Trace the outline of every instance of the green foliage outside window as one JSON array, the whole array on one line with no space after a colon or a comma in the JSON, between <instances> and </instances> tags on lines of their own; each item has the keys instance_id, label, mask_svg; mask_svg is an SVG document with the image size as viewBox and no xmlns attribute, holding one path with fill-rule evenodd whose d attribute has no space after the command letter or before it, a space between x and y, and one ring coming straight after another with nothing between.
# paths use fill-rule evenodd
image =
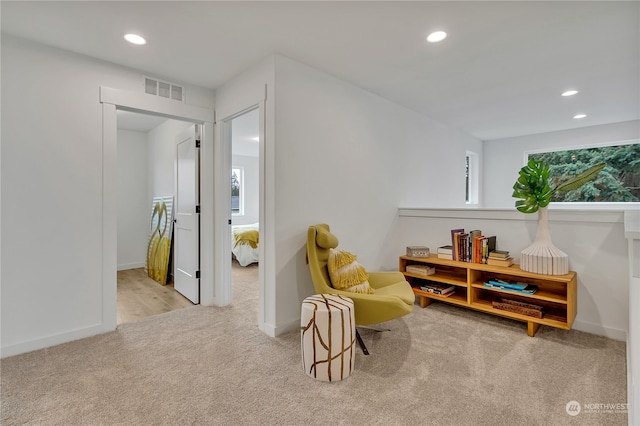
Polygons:
<instances>
[{"instance_id":1,"label":"green foliage outside window","mask_svg":"<svg viewBox=\"0 0 640 426\"><path fill-rule=\"evenodd\" d=\"M241 203L242 205L241 196L241 188L242 170L237 168L232 168L231 181L231 200L232 214L241 214Z\"/></svg>"},{"instance_id":2,"label":"green foliage outside window","mask_svg":"<svg viewBox=\"0 0 640 426\"><path fill-rule=\"evenodd\" d=\"M609 146L552 152L529 154L529 158L549 164L549 177L555 187L561 182L563 177L575 175L580 172L599 163L605 162L607 166L598 174L597 178L587 183L578 189L566 192L556 192L551 199L552 202L636 202L640 201L640 144L630 144L626 145Z\"/></svg>"},{"instance_id":3,"label":"green foliage outside window","mask_svg":"<svg viewBox=\"0 0 640 426\"><path fill-rule=\"evenodd\" d=\"M231 195L234 196L239 196L240 194L240 185L238 176L236 170L232 170L231 183Z\"/></svg>"}]
</instances>

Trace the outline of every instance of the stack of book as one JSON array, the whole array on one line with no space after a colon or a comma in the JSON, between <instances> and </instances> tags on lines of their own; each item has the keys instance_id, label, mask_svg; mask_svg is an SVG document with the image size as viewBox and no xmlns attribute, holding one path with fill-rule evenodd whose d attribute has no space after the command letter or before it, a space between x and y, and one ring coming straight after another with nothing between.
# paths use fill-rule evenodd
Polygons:
<instances>
[{"instance_id":1,"label":"stack of book","mask_svg":"<svg viewBox=\"0 0 640 426\"><path fill-rule=\"evenodd\" d=\"M452 295L455 291L455 286L446 284L431 282L430 280L420 284L420 289L423 291L439 295L445 297Z\"/></svg>"},{"instance_id":2,"label":"stack of book","mask_svg":"<svg viewBox=\"0 0 640 426\"><path fill-rule=\"evenodd\" d=\"M510 255L508 251L500 250L494 250L489 253L486 263L490 265L507 267L513 265L514 261Z\"/></svg>"},{"instance_id":3,"label":"stack of book","mask_svg":"<svg viewBox=\"0 0 640 426\"><path fill-rule=\"evenodd\" d=\"M451 245L446 245L437 248L437 257L442 259L446 259L453 260L453 246Z\"/></svg>"},{"instance_id":4,"label":"stack of book","mask_svg":"<svg viewBox=\"0 0 640 426\"><path fill-rule=\"evenodd\" d=\"M484 236L481 230L472 230L467 233L462 229L451 229L452 249L452 259L460 261L476 263L487 263L488 258L490 253L495 250L496 244L496 236Z\"/></svg>"},{"instance_id":5,"label":"stack of book","mask_svg":"<svg viewBox=\"0 0 640 426\"><path fill-rule=\"evenodd\" d=\"M539 288L535 285L527 283L517 282L494 278L495 279L491 279L484 283L484 286L488 288L498 289L508 291L524 294L534 294Z\"/></svg>"},{"instance_id":6,"label":"stack of book","mask_svg":"<svg viewBox=\"0 0 640 426\"><path fill-rule=\"evenodd\" d=\"M427 276L435 274L435 269L436 268L425 265L406 265L405 270L406 272L422 276Z\"/></svg>"},{"instance_id":7,"label":"stack of book","mask_svg":"<svg viewBox=\"0 0 640 426\"><path fill-rule=\"evenodd\" d=\"M503 310L533 317L538 318L543 318L544 314L544 307L539 305L512 300L510 299L501 298L497 301L493 301L492 306L497 309Z\"/></svg>"}]
</instances>

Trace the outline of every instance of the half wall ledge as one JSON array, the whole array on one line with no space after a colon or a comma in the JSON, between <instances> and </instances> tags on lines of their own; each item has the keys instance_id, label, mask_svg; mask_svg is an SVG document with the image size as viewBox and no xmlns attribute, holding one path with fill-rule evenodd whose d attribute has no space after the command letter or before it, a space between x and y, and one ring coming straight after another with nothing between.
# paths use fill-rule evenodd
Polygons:
<instances>
[{"instance_id":1,"label":"half wall ledge","mask_svg":"<svg viewBox=\"0 0 640 426\"><path fill-rule=\"evenodd\" d=\"M444 209L422 208L408 208L404 207L397 210L400 217L420 217L431 218L464 219L502 220L525 221L537 221L537 214L525 214L520 212L515 209L486 209L474 208ZM625 212L623 208L619 210L567 209L549 209L549 220L559 222L623 223L625 222Z\"/></svg>"}]
</instances>

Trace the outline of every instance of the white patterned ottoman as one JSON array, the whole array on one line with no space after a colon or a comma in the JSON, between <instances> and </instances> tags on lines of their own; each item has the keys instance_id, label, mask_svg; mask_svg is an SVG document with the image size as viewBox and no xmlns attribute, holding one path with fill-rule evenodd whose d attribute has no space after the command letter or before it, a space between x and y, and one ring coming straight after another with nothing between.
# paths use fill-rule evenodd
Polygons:
<instances>
[{"instance_id":1,"label":"white patterned ottoman","mask_svg":"<svg viewBox=\"0 0 640 426\"><path fill-rule=\"evenodd\" d=\"M305 373L318 380L327 381L334 381L341 380L349 376L354 368L356 331L355 330L354 305L351 299L338 295L318 294L305 298L302 304L301 321L301 336L302 362Z\"/></svg>"}]
</instances>

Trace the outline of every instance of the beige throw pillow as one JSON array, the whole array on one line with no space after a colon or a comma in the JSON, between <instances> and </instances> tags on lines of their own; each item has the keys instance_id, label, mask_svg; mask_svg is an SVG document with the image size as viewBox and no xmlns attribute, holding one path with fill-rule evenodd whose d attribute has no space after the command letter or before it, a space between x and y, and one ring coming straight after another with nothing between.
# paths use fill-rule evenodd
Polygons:
<instances>
[{"instance_id":1,"label":"beige throw pillow","mask_svg":"<svg viewBox=\"0 0 640 426\"><path fill-rule=\"evenodd\" d=\"M330 249L328 261L327 265L332 285L334 289L349 291L349 292L369 294L374 292L374 289L370 287L368 280L368 274L365 268L356 261L357 257L346 251L334 249Z\"/></svg>"}]
</instances>

